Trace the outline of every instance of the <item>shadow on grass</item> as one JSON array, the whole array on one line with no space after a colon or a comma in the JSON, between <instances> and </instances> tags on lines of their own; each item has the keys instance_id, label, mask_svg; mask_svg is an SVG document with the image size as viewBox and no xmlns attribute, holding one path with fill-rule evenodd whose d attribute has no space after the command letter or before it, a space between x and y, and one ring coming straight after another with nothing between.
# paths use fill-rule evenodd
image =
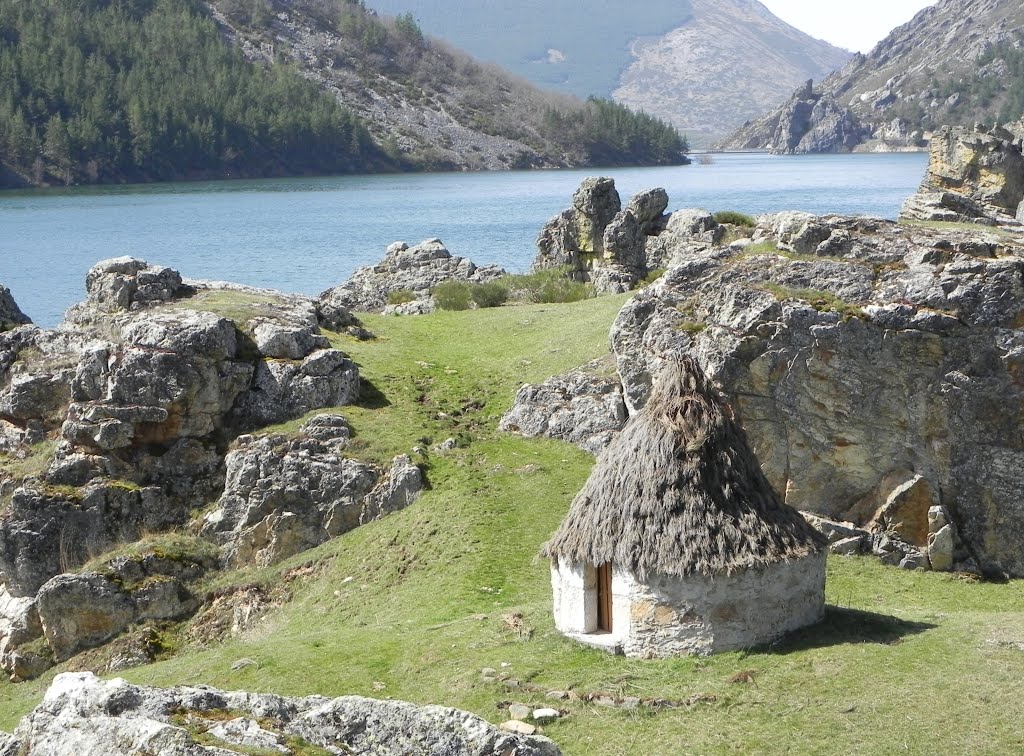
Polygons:
<instances>
[{"instance_id":1,"label":"shadow on grass","mask_svg":"<svg viewBox=\"0 0 1024 756\"><path fill-rule=\"evenodd\" d=\"M824 619L818 624L793 632L772 645L768 650L772 653L785 654L798 651L848 644L876 644L891 645L900 644L905 638L936 628L935 624L905 620L889 615L828 605Z\"/></svg>"},{"instance_id":2,"label":"shadow on grass","mask_svg":"<svg viewBox=\"0 0 1024 756\"><path fill-rule=\"evenodd\" d=\"M357 406L367 409L381 409L390 406L391 402L387 398L372 382L365 378L361 378L359 399Z\"/></svg>"}]
</instances>

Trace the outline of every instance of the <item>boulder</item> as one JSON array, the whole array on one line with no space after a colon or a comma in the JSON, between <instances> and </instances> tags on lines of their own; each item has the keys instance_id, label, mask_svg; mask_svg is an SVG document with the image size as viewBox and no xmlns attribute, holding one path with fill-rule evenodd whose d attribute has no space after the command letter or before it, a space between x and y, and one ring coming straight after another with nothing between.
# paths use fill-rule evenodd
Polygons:
<instances>
[{"instance_id":1,"label":"boulder","mask_svg":"<svg viewBox=\"0 0 1024 756\"><path fill-rule=\"evenodd\" d=\"M251 429L289 420L316 409L354 404L359 398L360 378L357 366L343 352L333 349L318 349L302 359L289 360L279 359L265 359L257 363L251 386L239 398L232 411L232 421L237 428Z\"/></svg>"},{"instance_id":2,"label":"boulder","mask_svg":"<svg viewBox=\"0 0 1024 756\"><path fill-rule=\"evenodd\" d=\"M330 349L330 343L327 338L314 332L308 327L285 325L273 322L260 322L252 328L253 338L258 349L263 356L269 358L296 360L302 360L317 349Z\"/></svg>"},{"instance_id":3,"label":"boulder","mask_svg":"<svg viewBox=\"0 0 1024 756\"><path fill-rule=\"evenodd\" d=\"M14 299L9 289L0 284L0 332L8 330L21 325L30 324L31 322L30 318L21 311Z\"/></svg>"},{"instance_id":4,"label":"boulder","mask_svg":"<svg viewBox=\"0 0 1024 756\"><path fill-rule=\"evenodd\" d=\"M135 613L131 598L105 577L95 573L85 573L77 575L64 574L54 577L40 588L36 602L45 637L56 661L64 661L78 651L100 645L124 631L134 619Z\"/></svg>"},{"instance_id":5,"label":"boulder","mask_svg":"<svg viewBox=\"0 0 1024 756\"><path fill-rule=\"evenodd\" d=\"M164 756L193 756L210 753L233 753L240 747L276 750L278 743L300 737L314 748L356 754L412 753L481 756L485 754L516 754L520 756L559 756L560 750L547 738L503 732L471 713L437 706L419 706L399 701L383 701L351 696L331 700L320 696L290 698L269 694L222 691L207 687L151 688L133 685L122 679L102 680L89 672L58 674L37 708L20 721L11 747L36 756L125 756L142 753L158 753ZM208 742L218 737L226 748L215 750ZM220 714L227 710L236 716L224 723ZM183 718L191 724L188 728L179 725Z\"/></svg>"},{"instance_id":6,"label":"boulder","mask_svg":"<svg viewBox=\"0 0 1024 756\"><path fill-rule=\"evenodd\" d=\"M411 292L415 299L429 299L433 288L445 281L483 282L496 279L507 273L497 266L478 267L470 259L453 256L439 239L431 239L412 247L402 242L397 242L388 247L385 256L377 265L358 268L348 281L321 294L318 305L322 322L335 329L345 320L341 312L382 312L389 303L389 295L398 292Z\"/></svg>"},{"instance_id":7,"label":"boulder","mask_svg":"<svg viewBox=\"0 0 1024 756\"><path fill-rule=\"evenodd\" d=\"M813 250L815 260L714 248L679 257L678 264L624 306L610 333L627 406L632 413L646 401L652 376L663 362L681 354L694 355L721 386L744 425L768 477L791 506L863 528L909 474L927 480L935 494L915 499L913 520L903 520L916 543L907 547L923 552L921 517L935 503L946 507L960 527L958 538L985 569L1024 576L1024 489L1016 470L1024 468L1024 442L1018 430L1024 414L1024 248L1010 237L952 229L910 228L879 220L835 217L784 219L774 216L760 219L754 237L770 243Z\"/></svg>"},{"instance_id":8,"label":"boulder","mask_svg":"<svg viewBox=\"0 0 1024 756\"><path fill-rule=\"evenodd\" d=\"M130 257L120 257L99 262L90 269L86 277L87 302L85 307L77 306L71 310L69 320L76 322L87 320L89 310L110 313L133 310L150 305L166 302L193 294L195 289L183 283L179 273L171 268L151 265L145 261Z\"/></svg>"},{"instance_id":9,"label":"boulder","mask_svg":"<svg viewBox=\"0 0 1024 756\"><path fill-rule=\"evenodd\" d=\"M595 455L601 452L625 423L627 414L620 383L607 359L599 359L562 375L553 377L538 385L527 384L520 388L511 407L501 419L501 430L517 433L530 438L543 436L568 441Z\"/></svg>"},{"instance_id":10,"label":"boulder","mask_svg":"<svg viewBox=\"0 0 1024 756\"><path fill-rule=\"evenodd\" d=\"M371 520L411 504L423 487L422 474L407 457L397 457L389 472L367 462L344 458L343 451L350 433L342 418L317 417L305 425L296 439L277 435L260 438L242 437L237 448L226 456L227 483L215 509L205 516L201 532L220 546L223 562L234 567L249 564L265 566L311 548Z\"/></svg>"}]
</instances>

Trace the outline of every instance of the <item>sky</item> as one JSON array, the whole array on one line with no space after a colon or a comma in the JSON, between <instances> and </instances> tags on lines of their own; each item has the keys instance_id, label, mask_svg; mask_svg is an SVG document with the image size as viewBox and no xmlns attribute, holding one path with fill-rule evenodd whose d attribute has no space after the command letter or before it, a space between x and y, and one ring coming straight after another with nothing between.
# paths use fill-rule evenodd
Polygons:
<instances>
[{"instance_id":1,"label":"sky","mask_svg":"<svg viewBox=\"0 0 1024 756\"><path fill-rule=\"evenodd\" d=\"M760 0L771 12L791 25L812 36L853 51L868 52L895 27L907 22L921 9L935 4L936 0L863 0L853 3L830 0Z\"/></svg>"}]
</instances>

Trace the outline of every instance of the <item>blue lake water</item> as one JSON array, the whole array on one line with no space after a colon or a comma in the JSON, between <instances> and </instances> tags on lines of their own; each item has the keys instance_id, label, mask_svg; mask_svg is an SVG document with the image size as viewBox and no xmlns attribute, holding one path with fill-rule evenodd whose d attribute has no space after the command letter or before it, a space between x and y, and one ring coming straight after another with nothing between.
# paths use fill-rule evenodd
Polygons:
<instances>
[{"instance_id":1,"label":"blue lake water","mask_svg":"<svg viewBox=\"0 0 1024 756\"><path fill-rule=\"evenodd\" d=\"M534 241L543 222L569 205L572 193L584 176L612 175L625 202L634 192L661 185L669 191L670 210L693 207L759 214L787 209L895 218L904 199L914 192L925 172L928 157L920 154L817 156L741 155L716 155L712 164L669 168L494 173L363 176L0 192L0 283L9 287L22 309L40 325L55 326L68 306L84 298L84 277L91 265L103 259L127 254L179 269L185 277L224 280L313 295L346 279L356 267L378 261L389 243L440 237L454 254L470 257L479 264L497 263L513 271L526 271L534 254Z\"/></svg>"}]
</instances>

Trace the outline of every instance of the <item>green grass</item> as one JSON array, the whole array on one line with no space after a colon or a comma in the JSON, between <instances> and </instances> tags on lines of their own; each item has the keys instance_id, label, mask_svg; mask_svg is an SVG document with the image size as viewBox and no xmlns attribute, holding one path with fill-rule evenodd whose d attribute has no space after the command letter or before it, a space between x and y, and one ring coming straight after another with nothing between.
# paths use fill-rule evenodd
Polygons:
<instances>
[{"instance_id":1,"label":"green grass","mask_svg":"<svg viewBox=\"0 0 1024 756\"><path fill-rule=\"evenodd\" d=\"M172 302L167 306L173 309L186 309L212 312L222 317L233 320L240 327L245 328L250 321L258 317L272 318L283 309L289 309L285 298L269 294L259 294L223 289L209 289L200 291L194 296Z\"/></svg>"},{"instance_id":2,"label":"green grass","mask_svg":"<svg viewBox=\"0 0 1024 756\"><path fill-rule=\"evenodd\" d=\"M383 460L432 438L461 435L466 443L450 455L425 455L431 487L413 506L269 569L225 575L222 583L282 585L295 568L315 562L319 569L289 583L291 601L243 636L207 649L184 643L178 656L122 674L135 682L156 685L195 684L287 694L367 695L462 707L497 723L508 717L498 705L509 701L565 707L570 715L544 729L568 754L792 753L1015 753L1024 748L1024 702L1017 691L1024 676L1024 583L974 584L949 575L903 572L868 558L832 558L828 570L828 620L771 648L704 659L628 660L581 647L559 635L553 628L548 566L536 556L590 472L594 459L572 446L548 440L528 440L496 431L497 421L522 382L535 382L607 352L607 329L625 297L605 297L574 304L499 308L412 318L366 317L368 327L380 336L374 343L331 337L356 360L372 388L367 407L343 408L363 445L358 453ZM659 712L610 709L581 701L550 701L544 692L551 689L682 700L701 697L694 705ZM47 681L0 685L0 725L8 729L39 700ZM480 679L482 667L496 668L536 689L515 691ZM503 618L518 611L531 632L517 633ZM246 656L259 664L232 672L231 663ZM731 683L731 677L750 671L753 683Z\"/></svg>"},{"instance_id":3,"label":"green grass","mask_svg":"<svg viewBox=\"0 0 1024 756\"><path fill-rule=\"evenodd\" d=\"M763 283L759 287L771 293L780 301L795 299L807 301L813 307L820 312L835 312L847 320L851 318L863 316L863 308L855 304L850 303L830 292L819 290L789 287L771 283Z\"/></svg>"},{"instance_id":4,"label":"green grass","mask_svg":"<svg viewBox=\"0 0 1024 756\"><path fill-rule=\"evenodd\" d=\"M18 480L31 476L38 477L44 474L48 468L57 445L56 441L47 440L27 448L27 453L23 456L0 452L0 478L6 476Z\"/></svg>"}]
</instances>

